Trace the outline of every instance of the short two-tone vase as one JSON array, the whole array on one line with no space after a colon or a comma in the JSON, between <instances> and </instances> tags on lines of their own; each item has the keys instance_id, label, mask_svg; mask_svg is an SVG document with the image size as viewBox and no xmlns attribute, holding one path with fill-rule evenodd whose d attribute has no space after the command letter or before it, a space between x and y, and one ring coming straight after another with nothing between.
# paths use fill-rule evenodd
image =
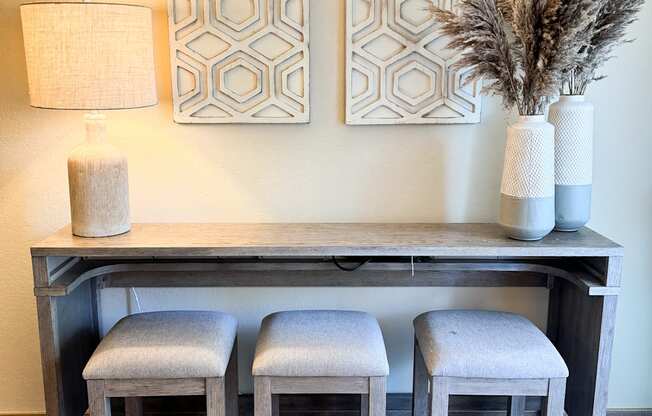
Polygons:
<instances>
[{"instance_id":1,"label":"short two-tone vase","mask_svg":"<svg viewBox=\"0 0 652 416\"><path fill-rule=\"evenodd\" d=\"M591 212L593 138L594 126L594 106L585 100L584 96L569 96L561 96L558 102L550 106L549 115L549 122L555 126L555 173L556 227L557 231L576 231L588 223Z\"/></svg>"},{"instance_id":2,"label":"short two-tone vase","mask_svg":"<svg viewBox=\"0 0 652 416\"><path fill-rule=\"evenodd\" d=\"M510 238L519 240L532 241L540 240L551 232L555 225L554 172L554 127L545 120L545 116L521 116L518 122L508 127L504 166L501 189L500 223Z\"/></svg>"}]
</instances>

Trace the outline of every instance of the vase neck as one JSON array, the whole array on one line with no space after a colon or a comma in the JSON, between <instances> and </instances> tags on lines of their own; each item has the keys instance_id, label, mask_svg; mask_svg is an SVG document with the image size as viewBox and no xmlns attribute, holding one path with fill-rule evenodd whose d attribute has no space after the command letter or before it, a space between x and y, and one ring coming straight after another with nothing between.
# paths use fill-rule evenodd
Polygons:
<instances>
[{"instance_id":1,"label":"vase neck","mask_svg":"<svg viewBox=\"0 0 652 416\"><path fill-rule=\"evenodd\" d=\"M545 122L546 120L544 115L520 115L519 117L519 121L522 122Z\"/></svg>"},{"instance_id":2,"label":"vase neck","mask_svg":"<svg viewBox=\"0 0 652 416\"><path fill-rule=\"evenodd\" d=\"M583 95L561 95L559 98L559 102L584 102L585 100L585 96Z\"/></svg>"},{"instance_id":3,"label":"vase neck","mask_svg":"<svg viewBox=\"0 0 652 416\"><path fill-rule=\"evenodd\" d=\"M86 138L87 143L91 143L95 144L100 143L105 141L106 137L106 117L102 114L96 112L85 114Z\"/></svg>"}]
</instances>

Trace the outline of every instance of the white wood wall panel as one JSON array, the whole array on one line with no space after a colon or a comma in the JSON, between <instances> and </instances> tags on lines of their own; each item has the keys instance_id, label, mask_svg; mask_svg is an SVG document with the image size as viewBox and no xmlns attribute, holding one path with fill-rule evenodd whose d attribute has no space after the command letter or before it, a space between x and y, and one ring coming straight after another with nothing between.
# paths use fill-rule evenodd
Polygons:
<instances>
[{"instance_id":1,"label":"white wood wall panel","mask_svg":"<svg viewBox=\"0 0 652 416\"><path fill-rule=\"evenodd\" d=\"M309 123L309 0L168 0L168 8L173 90L174 120L181 123Z\"/></svg>"},{"instance_id":2,"label":"white wood wall panel","mask_svg":"<svg viewBox=\"0 0 652 416\"><path fill-rule=\"evenodd\" d=\"M347 0L346 124L427 124L476 123L480 122L481 107L480 82L464 83L468 69L455 71L450 68L460 57L459 53L446 48L449 39L440 33L428 9L431 0ZM454 9L456 0L433 0L442 8Z\"/></svg>"}]
</instances>

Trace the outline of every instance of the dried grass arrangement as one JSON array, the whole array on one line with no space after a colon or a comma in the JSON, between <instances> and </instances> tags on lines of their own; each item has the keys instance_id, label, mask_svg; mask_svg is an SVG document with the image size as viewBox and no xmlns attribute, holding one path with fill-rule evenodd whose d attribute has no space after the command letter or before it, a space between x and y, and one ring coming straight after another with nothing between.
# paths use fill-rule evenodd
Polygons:
<instances>
[{"instance_id":1,"label":"dried grass arrangement","mask_svg":"<svg viewBox=\"0 0 652 416\"><path fill-rule=\"evenodd\" d=\"M613 50L619 45L633 41L625 38L625 33L628 26L635 22L645 0L595 0L600 5L588 30L589 38L587 42L579 48L579 62L575 67L568 70L563 84L562 93L570 95L584 95L589 84L605 78L607 76L597 74L597 70L607 61L613 57Z\"/></svg>"},{"instance_id":2,"label":"dried grass arrangement","mask_svg":"<svg viewBox=\"0 0 652 416\"><path fill-rule=\"evenodd\" d=\"M516 107L521 115L542 115L551 97L555 97L564 86L572 92L583 91L590 82L599 78L594 75L597 68L607 60L614 46L621 43L625 28L631 22L645 0L458 0L455 12L442 9L433 4L432 13L440 23L442 33L452 37L449 47L463 52L462 58L454 65L459 68L471 67L467 82L482 79L489 82L484 88L485 93L503 96L504 106L509 109Z\"/></svg>"}]
</instances>

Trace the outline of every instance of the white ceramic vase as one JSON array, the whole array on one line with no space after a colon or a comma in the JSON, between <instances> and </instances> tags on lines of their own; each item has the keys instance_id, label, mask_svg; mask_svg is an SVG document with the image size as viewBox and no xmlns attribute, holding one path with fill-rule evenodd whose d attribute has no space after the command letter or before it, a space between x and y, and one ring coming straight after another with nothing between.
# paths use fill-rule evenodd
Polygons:
<instances>
[{"instance_id":1,"label":"white ceramic vase","mask_svg":"<svg viewBox=\"0 0 652 416\"><path fill-rule=\"evenodd\" d=\"M561 96L558 102L550 106L549 115L549 120L555 127L555 171L556 229L560 231L576 231L588 223L591 211L592 175L594 116L594 108L592 104L585 101L584 96L574 96Z\"/></svg>"},{"instance_id":2,"label":"white ceramic vase","mask_svg":"<svg viewBox=\"0 0 652 416\"><path fill-rule=\"evenodd\" d=\"M520 240L531 241L540 240L551 232L555 225L554 174L554 127L545 120L545 116L521 116L518 122L508 127L504 166L501 189L500 223L509 237Z\"/></svg>"}]
</instances>

